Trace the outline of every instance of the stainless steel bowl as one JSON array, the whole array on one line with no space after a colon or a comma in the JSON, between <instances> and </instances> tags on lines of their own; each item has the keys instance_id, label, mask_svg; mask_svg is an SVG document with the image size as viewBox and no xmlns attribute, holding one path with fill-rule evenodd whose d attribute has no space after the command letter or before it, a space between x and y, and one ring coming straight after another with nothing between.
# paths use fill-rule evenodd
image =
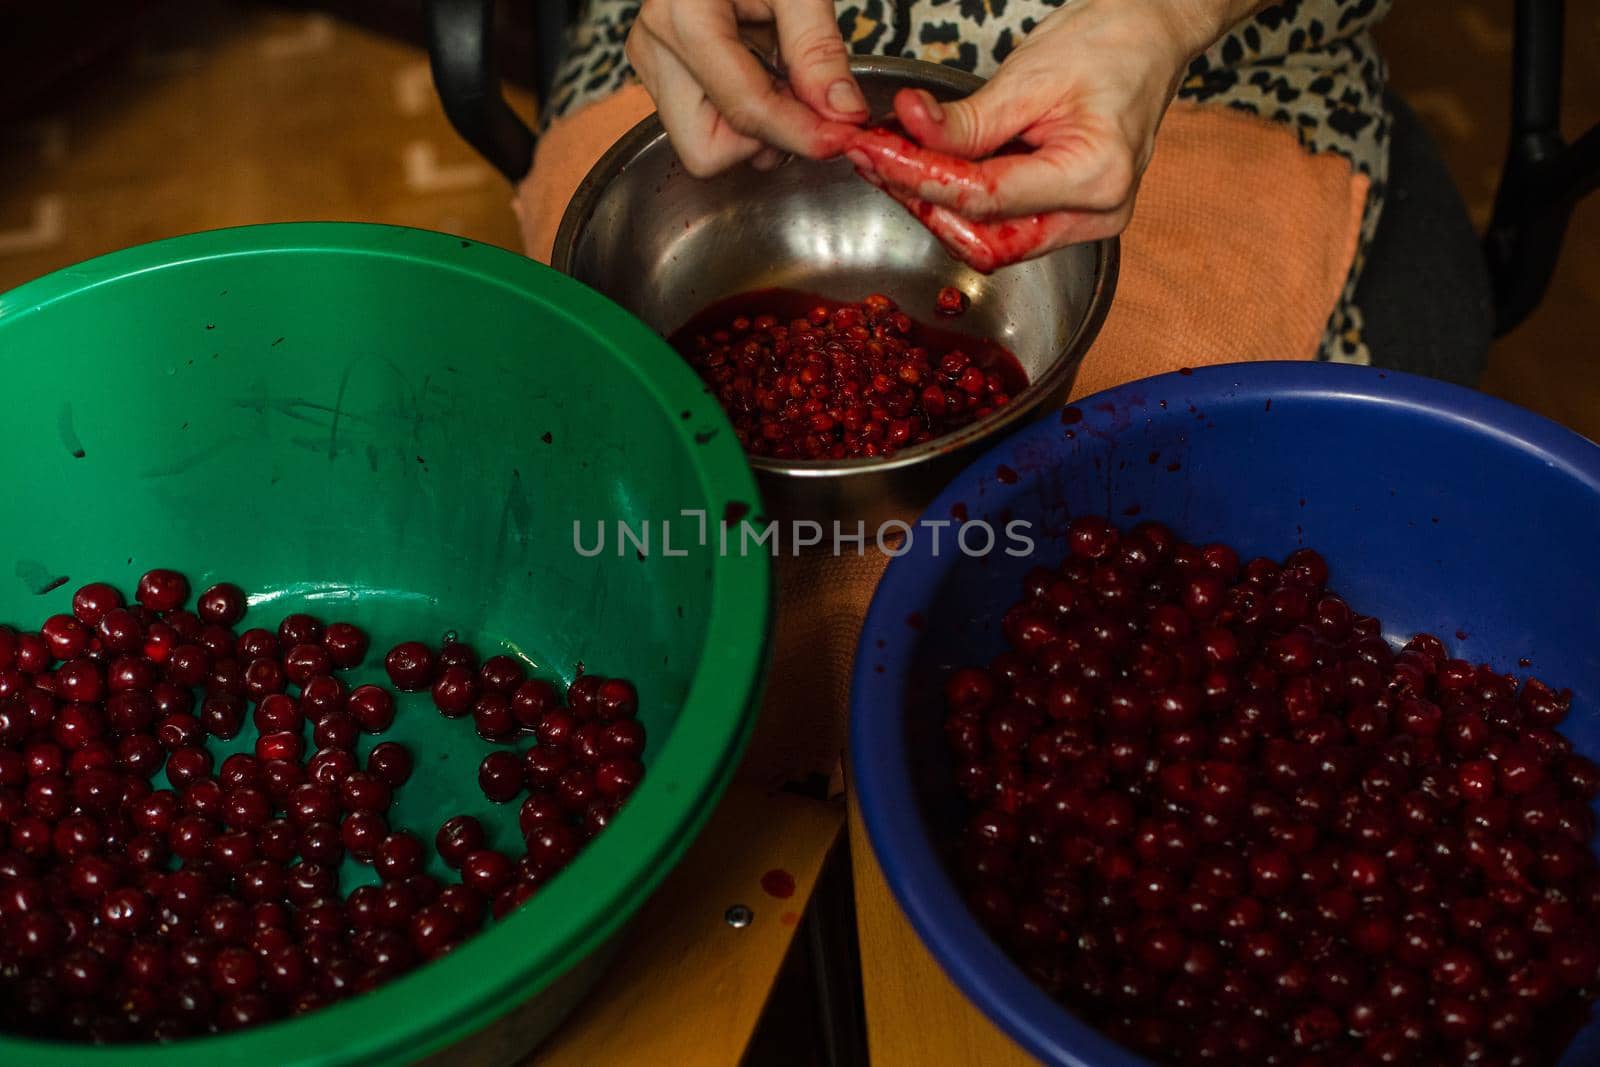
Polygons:
<instances>
[{"instance_id":1,"label":"stainless steel bowl","mask_svg":"<svg viewBox=\"0 0 1600 1067\"><path fill-rule=\"evenodd\" d=\"M1080 362L1100 329L1114 292L1120 247L1115 239L1066 249L984 276L953 259L927 231L887 195L858 178L846 160L819 163L798 159L765 174L743 166L708 180L695 179L682 168L659 121L652 115L630 130L594 166L567 207L554 243L552 265L610 297L666 337L716 300L754 289L783 286L846 301L882 291L918 320L935 322L934 297L940 286L953 285L968 293L972 308L950 326L1001 341L1019 358L1032 384L1009 407L949 435L879 460L783 461L751 457L772 518L869 523L915 516L953 474L997 439L1065 402ZM906 86L925 88L942 100L968 96L982 80L955 69L916 61L875 57L852 60L852 67L876 116L888 116L895 91Z\"/></svg>"}]
</instances>

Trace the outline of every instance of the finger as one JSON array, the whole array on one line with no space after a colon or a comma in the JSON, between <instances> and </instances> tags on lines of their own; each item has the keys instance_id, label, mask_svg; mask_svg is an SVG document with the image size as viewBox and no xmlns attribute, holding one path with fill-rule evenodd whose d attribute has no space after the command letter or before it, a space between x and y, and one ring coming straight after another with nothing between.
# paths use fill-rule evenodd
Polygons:
<instances>
[{"instance_id":1,"label":"finger","mask_svg":"<svg viewBox=\"0 0 1600 1067\"><path fill-rule=\"evenodd\" d=\"M1130 198L1137 178L1132 157L1115 134L1094 135L1077 128L1064 127L1048 133L1049 139L1031 152L971 161L928 149L887 131L864 131L851 142L872 157L874 167L890 186L975 219L1007 218L1051 211L1105 212L1115 210Z\"/></svg>"},{"instance_id":2,"label":"finger","mask_svg":"<svg viewBox=\"0 0 1600 1067\"><path fill-rule=\"evenodd\" d=\"M1045 255L1060 248L1109 236L1122 227L1103 215L1061 212L1032 215L1015 219L981 222L968 219L946 208L912 200L908 207L953 255L981 273L988 274L1006 266Z\"/></svg>"},{"instance_id":3,"label":"finger","mask_svg":"<svg viewBox=\"0 0 1600 1067\"><path fill-rule=\"evenodd\" d=\"M684 168L695 177L710 177L756 155L764 147L760 141L734 130L705 95L698 82L670 51L663 49L651 59L654 87L646 84L657 104L659 118Z\"/></svg>"},{"instance_id":4,"label":"finger","mask_svg":"<svg viewBox=\"0 0 1600 1067\"><path fill-rule=\"evenodd\" d=\"M869 117L866 101L849 69L849 52L840 34L832 0L789 0L774 4L779 38L779 48L795 95L819 114L834 121L853 123L863 122Z\"/></svg>"},{"instance_id":5,"label":"finger","mask_svg":"<svg viewBox=\"0 0 1600 1067\"><path fill-rule=\"evenodd\" d=\"M979 189L980 168L978 163L927 149L888 129L862 130L850 140L849 154L859 167L858 155L865 158L867 166L884 182L924 199L930 199L934 188L950 188L958 191Z\"/></svg>"},{"instance_id":6,"label":"finger","mask_svg":"<svg viewBox=\"0 0 1600 1067\"><path fill-rule=\"evenodd\" d=\"M886 185L871 172L861 174L866 180L883 188L938 238L951 254L985 275L1010 264L1037 257L1066 246L1115 236L1124 229L1131 214L1131 204L1109 213L1053 212L1003 220L976 221Z\"/></svg>"},{"instance_id":7,"label":"finger","mask_svg":"<svg viewBox=\"0 0 1600 1067\"><path fill-rule=\"evenodd\" d=\"M1018 99L1012 92L1010 79L996 77L965 98L941 103L927 90L904 88L895 95L894 104L896 118L918 144L937 152L970 159L989 155L1016 137L1033 121L1037 114L1025 99Z\"/></svg>"},{"instance_id":8,"label":"finger","mask_svg":"<svg viewBox=\"0 0 1600 1067\"><path fill-rule=\"evenodd\" d=\"M705 95L735 132L810 158L826 158L836 155L854 128L822 118L790 92L777 85L740 38L733 7L725 4L684 4L671 9L676 39L675 56L701 87Z\"/></svg>"}]
</instances>

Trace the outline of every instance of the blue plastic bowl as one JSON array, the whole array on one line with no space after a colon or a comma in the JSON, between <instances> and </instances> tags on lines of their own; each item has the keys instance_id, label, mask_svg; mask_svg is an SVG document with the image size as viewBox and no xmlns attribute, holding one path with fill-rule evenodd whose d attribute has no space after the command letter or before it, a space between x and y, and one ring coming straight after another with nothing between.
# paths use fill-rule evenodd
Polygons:
<instances>
[{"instance_id":1,"label":"blue plastic bowl","mask_svg":"<svg viewBox=\"0 0 1600 1067\"><path fill-rule=\"evenodd\" d=\"M961 552L945 529L938 550L920 527L907 554L891 562L875 596L859 643L852 695L852 778L874 851L900 904L932 954L972 1001L1015 1040L1048 1063L1085 1067L1136 1067L1148 1063L1085 1025L1032 984L971 916L935 848L935 833L960 816L942 736L939 697L923 687L955 666L983 661L1002 650L1000 616L1019 594L1021 575L1037 562L1057 563L1066 551L1059 537L1073 515L1104 514L1125 525L1149 518L1169 523L1185 540L1229 542L1244 556L1282 557L1302 544L1320 549L1330 562L1331 585L1360 610L1381 617L1393 642L1424 630L1442 637L1455 654L1573 688L1575 710L1564 730L1591 759L1600 749L1600 447L1546 420L1473 391L1406 375L1330 364L1268 363L1213 367L1136 382L1092 397L998 446L956 479L925 513L925 520L965 514L995 526L1000 551L976 559ZM1590 1023L1562 1061L1562 1067L1600 1063L1600 1024ZM1031 522L1036 557L1009 557L1004 522Z\"/></svg>"}]
</instances>

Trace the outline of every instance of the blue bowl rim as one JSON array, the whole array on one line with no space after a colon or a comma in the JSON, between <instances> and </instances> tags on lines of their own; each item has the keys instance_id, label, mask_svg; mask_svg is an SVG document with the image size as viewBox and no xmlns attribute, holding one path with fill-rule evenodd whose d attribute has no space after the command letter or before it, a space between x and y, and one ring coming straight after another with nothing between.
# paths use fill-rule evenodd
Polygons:
<instances>
[{"instance_id":1,"label":"blue bowl rim","mask_svg":"<svg viewBox=\"0 0 1600 1067\"><path fill-rule=\"evenodd\" d=\"M849 739L852 783L871 847L895 898L925 946L964 994L989 1018L1027 1050L1048 1063L1074 1067L1150 1067L1148 1062L1078 1019L1040 989L983 930L947 874L919 811L902 730L904 689L918 634L904 622L910 612L925 612L951 557L933 556L929 539L920 538L902 555L890 561L873 597L858 644L852 682ZM1074 402L1083 415L1078 430L1114 430L1107 412L1142 406L1148 397L1161 395L1325 399L1401 408L1451 422L1533 456L1571 476L1600 499L1600 447L1568 428L1513 404L1470 389L1401 372L1332 363L1262 362L1208 366L1134 381ZM997 512L1028 487L1026 480L1007 486L993 479L995 467L1034 443L1060 434L1056 420L1045 418L989 450L954 478L923 514L944 517L954 504L984 492L986 505Z\"/></svg>"}]
</instances>

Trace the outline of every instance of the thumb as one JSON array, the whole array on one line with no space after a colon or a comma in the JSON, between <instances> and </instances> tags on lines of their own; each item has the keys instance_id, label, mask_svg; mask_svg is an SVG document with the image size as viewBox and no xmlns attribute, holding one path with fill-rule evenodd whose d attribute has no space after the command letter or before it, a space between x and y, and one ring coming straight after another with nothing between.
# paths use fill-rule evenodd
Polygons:
<instances>
[{"instance_id":1,"label":"thumb","mask_svg":"<svg viewBox=\"0 0 1600 1067\"><path fill-rule=\"evenodd\" d=\"M894 105L896 116L909 135L923 146L949 155L972 159L988 156L1022 131L1028 123L1028 112L1014 105L1003 83L998 80L988 82L967 98L941 103L925 90L904 88L896 94Z\"/></svg>"}]
</instances>

